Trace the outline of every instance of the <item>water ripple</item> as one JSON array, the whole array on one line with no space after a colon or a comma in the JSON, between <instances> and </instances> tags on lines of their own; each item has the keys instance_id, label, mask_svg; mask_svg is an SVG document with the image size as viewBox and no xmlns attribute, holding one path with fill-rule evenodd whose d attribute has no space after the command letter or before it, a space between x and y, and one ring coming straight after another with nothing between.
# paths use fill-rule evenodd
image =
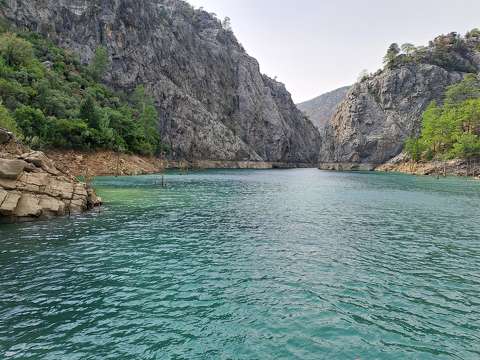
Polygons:
<instances>
[{"instance_id":1,"label":"water ripple","mask_svg":"<svg viewBox=\"0 0 480 360\"><path fill-rule=\"evenodd\" d=\"M99 191L109 204L99 212L42 223L1 226L0 231L0 359L383 359L480 359L480 244L479 183L461 179L437 179L385 174L337 174L312 170L256 171L200 171L186 175L168 174L168 189L156 187L157 176L97 179Z\"/></svg>"}]
</instances>

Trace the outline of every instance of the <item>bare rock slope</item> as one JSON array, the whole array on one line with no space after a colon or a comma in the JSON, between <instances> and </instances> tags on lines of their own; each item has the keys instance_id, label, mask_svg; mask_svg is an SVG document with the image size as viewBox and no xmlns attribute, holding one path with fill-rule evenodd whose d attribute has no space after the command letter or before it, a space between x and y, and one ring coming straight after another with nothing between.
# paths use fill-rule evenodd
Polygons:
<instances>
[{"instance_id":1,"label":"bare rock slope","mask_svg":"<svg viewBox=\"0 0 480 360\"><path fill-rule=\"evenodd\" d=\"M106 47L112 63L103 81L114 88L130 91L143 83L155 99L160 114L159 128L163 141L171 146L173 158L220 160L233 160L313 163L318 159L319 135L312 123L297 109L283 85L261 74L258 62L247 54L230 29L208 12L194 9L186 2L179 0L102 0L98 1L82 0L6 0L0 14L14 25L47 35L59 45L72 50L80 56L82 62L87 63L91 60L98 45Z\"/></svg>"}]
</instances>

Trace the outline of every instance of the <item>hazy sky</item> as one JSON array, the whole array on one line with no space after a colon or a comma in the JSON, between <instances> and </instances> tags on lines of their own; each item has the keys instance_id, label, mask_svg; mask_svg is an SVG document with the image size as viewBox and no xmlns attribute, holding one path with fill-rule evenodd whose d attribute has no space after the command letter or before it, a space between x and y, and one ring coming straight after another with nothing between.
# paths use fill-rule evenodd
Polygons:
<instances>
[{"instance_id":1,"label":"hazy sky","mask_svg":"<svg viewBox=\"0 0 480 360\"><path fill-rule=\"evenodd\" d=\"M381 60L389 44L409 42L419 45L424 45L438 34L454 31L463 33L475 27L480 27L480 0L289 0L187 0L196 7L202 6L207 10L215 13L222 18L228 15L232 20L233 30L250 55L258 59L262 72L272 77L278 76L278 80L284 82L296 102L307 100L328 91L355 82L362 69L367 69L371 72L376 71L381 65Z\"/></svg>"}]
</instances>

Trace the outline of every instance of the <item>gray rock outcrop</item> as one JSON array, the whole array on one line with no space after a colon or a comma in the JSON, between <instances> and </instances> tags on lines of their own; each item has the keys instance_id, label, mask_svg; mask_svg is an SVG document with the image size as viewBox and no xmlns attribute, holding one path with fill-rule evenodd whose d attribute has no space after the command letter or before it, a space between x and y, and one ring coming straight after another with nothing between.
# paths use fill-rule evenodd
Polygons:
<instances>
[{"instance_id":1,"label":"gray rock outcrop","mask_svg":"<svg viewBox=\"0 0 480 360\"><path fill-rule=\"evenodd\" d=\"M312 122L320 131L322 131L336 111L339 105L345 98L351 86L346 86L321 95L311 100L296 105Z\"/></svg>"},{"instance_id":2,"label":"gray rock outcrop","mask_svg":"<svg viewBox=\"0 0 480 360\"><path fill-rule=\"evenodd\" d=\"M480 54L479 50L480 39L476 38L464 39L455 34L448 34L437 38L427 47L420 48L409 58L401 54L396 63L354 85L350 90L335 114L322 133L322 141L320 155L320 167L326 169L372 169L398 155L402 151L405 140L411 136L416 136L421 132L422 114L432 100L442 102L447 87L462 80L466 73L479 71L480 67Z\"/></svg>"},{"instance_id":3,"label":"gray rock outcrop","mask_svg":"<svg viewBox=\"0 0 480 360\"><path fill-rule=\"evenodd\" d=\"M98 45L107 47L112 62L104 81L113 88L130 91L142 83L154 97L160 114L159 129L163 141L171 146L173 158L220 160L232 160L290 162L316 162L320 145L318 132L311 122L296 108L283 84L261 75L258 62L247 54L230 30L211 14L202 10L195 10L186 2L179 0L103 0L99 1L77 0L6 0L0 15L16 25L45 35L61 46L76 52L84 63L90 62Z\"/></svg>"},{"instance_id":4,"label":"gray rock outcrop","mask_svg":"<svg viewBox=\"0 0 480 360\"><path fill-rule=\"evenodd\" d=\"M10 143L14 140L11 136L10 141L0 144L0 222L26 221L83 212L101 204L101 199L96 196L95 192L84 183L78 181L74 178L62 173L56 168L54 163L41 152L35 152L27 151L22 154L12 153ZM0 137L6 134L4 130L0 128ZM14 149L29 150L17 145Z\"/></svg>"}]
</instances>

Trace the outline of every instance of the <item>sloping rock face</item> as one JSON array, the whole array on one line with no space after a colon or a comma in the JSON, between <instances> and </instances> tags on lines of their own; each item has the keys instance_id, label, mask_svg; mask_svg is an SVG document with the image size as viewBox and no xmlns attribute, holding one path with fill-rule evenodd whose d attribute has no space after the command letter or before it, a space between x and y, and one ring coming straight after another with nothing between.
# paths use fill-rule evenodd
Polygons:
<instances>
[{"instance_id":1,"label":"sloping rock face","mask_svg":"<svg viewBox=\"0 0 480 360\"><path fill-rule=\"evenodd\" d=\"M345 99L350 87L349 85L324 94L313 99L296 105L312 122L321 132L324 128L335 113L340 103Z\"/></svg>"},{"instance_id":2,"label":"sloping rock face","mask_svg":"<svg viewBox=\"0 0 480 360\"><path fill-rule=\"evenodd\" d=\"M61 173L55 166L55 164L42 153L29 151L19 144L12 144L15 140L11 134L0 128L0 222L26 221L83 212L101 204L101 199L96 196L94 191L86 185L65 174Z\"/></svg>"},{"instance_id":3,"label":"sloping rock face","mask_svg":"<svg viewBox=\"0 0 480 360\"><path fill-rule=\"evenodd\" d=\"M453 33L435 39L428 48L419 49L414 61L400 61L405 58L400 57L399 64L385 69L354 85L323 132L320 156L321 169L372 169L398 155L402 151L405 140L411 136L417 136L421 130L422 114L431 101L441 102L447 87L462 80L467 71L474 72L480 70L480 55L478 51L479 39L464 39L458 46L458 38Z\"/></svg>"},{"instance_id":4,"label":"sloping rock face","mask_svg":"<svg viewBox=\"0 0 480 360\"><path fill-rule=\"evenodd\" d=\"M100 1L78 0L7 0L1 14L16 25L47 35L61 46L74 50L86 64L91 60L97 47L105 45L113 62L103 81L114 88L130 91L140 84L144 84L155 99L160 114L159 129L164 142L171 146L173 158L221 160L241 160L295 162L315 162L318 158L319 134L310 121L296 108L284 86L273 80L261 75L257 61L248 56L231 31L212 15L202 10L195 10L186 2L179 0L104 0Z\"/></svg>"}]
</instances>

